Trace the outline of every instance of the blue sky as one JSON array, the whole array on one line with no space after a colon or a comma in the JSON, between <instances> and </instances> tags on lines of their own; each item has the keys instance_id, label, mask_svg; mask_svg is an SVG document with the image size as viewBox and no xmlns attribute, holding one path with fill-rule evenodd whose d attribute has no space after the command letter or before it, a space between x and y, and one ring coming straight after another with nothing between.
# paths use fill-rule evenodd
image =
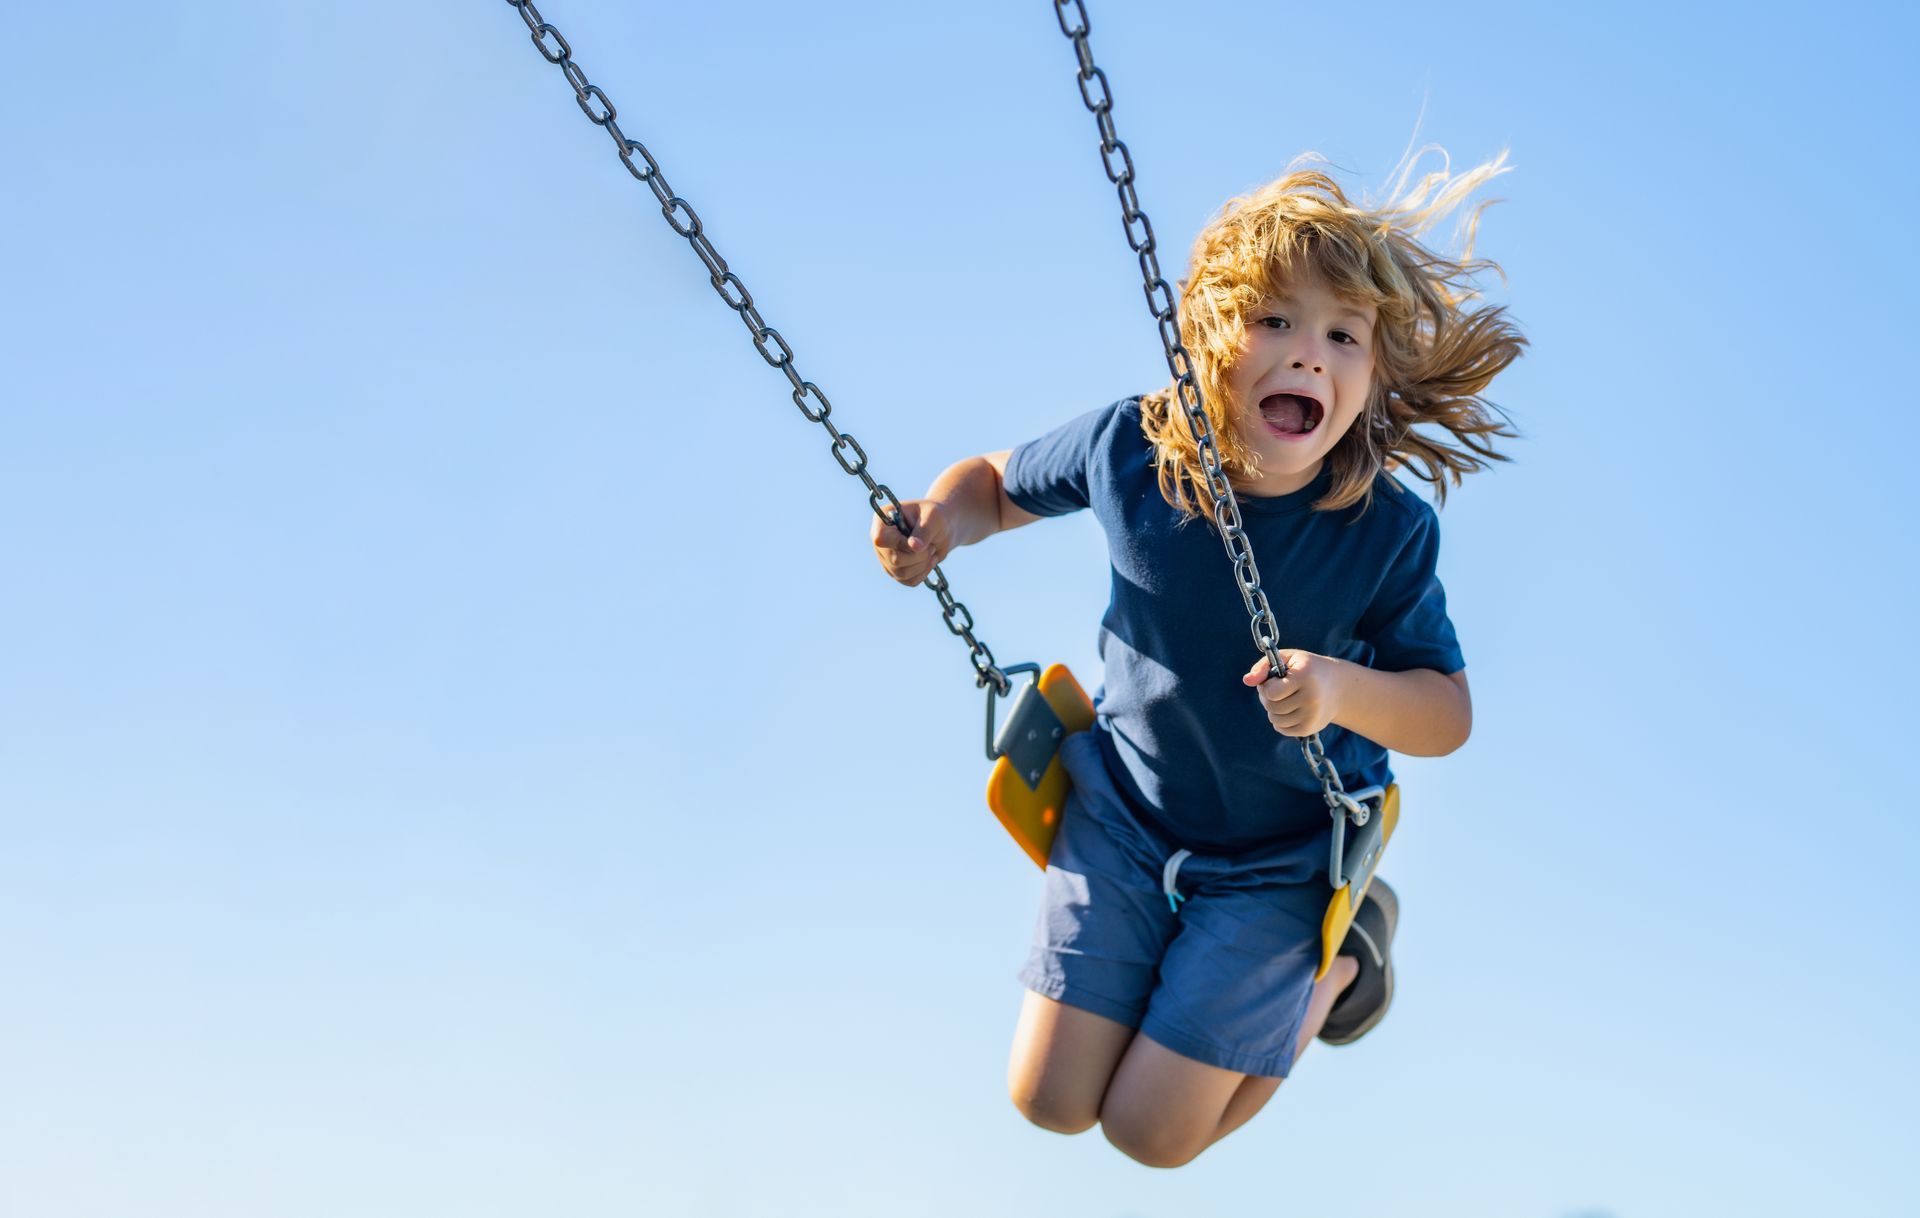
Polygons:
<instances>
[{"instance_id":1,"label":"blue sky","mask_svg":"<svg viewBox=\"0 0 1920 1218\"><path fill-rule=\"evenodd\" d=\"M1479 243L1509 277L1489 284L1534 344L1492 392L1525 434L1512 465L1470 480L1445 507L1442 570L1477 697L1474 739L1453 757L1402 762L1407 819L1385 868L1404 900L1394 1014L1361 1046L1311 1052L1263 1115L1187 1169L1168 1174L1023 1124L1001 1084L1039 880L983 809L977 693L929 595L888 584L865 546L867 506L730 314L503 2L400 6L101 5L23 11L0 93L0 558L0 1078L0 1210L39 1217L586 1213L1175 1216L1211 1210L1570 1218L1912 1212L1902 1166L1915 1123L1913 829L1897 757L1912 752L1914 532L1902 473L1915 401L1906 270L1914 18L1891 5L1627 7L1092 5L1094 43L1169 267L1217 205L1313 149L1355 190L1379 189L1415 130L1467 166L1511 150ZM557 23L896 491L1160 379L1160 353L1049 6L649 6L552 0ZM955 555L947 571L1001 660L1065 660L1091 681L1107 572L1093 524L1066 518Z\"/></svg>"}]
</instances>

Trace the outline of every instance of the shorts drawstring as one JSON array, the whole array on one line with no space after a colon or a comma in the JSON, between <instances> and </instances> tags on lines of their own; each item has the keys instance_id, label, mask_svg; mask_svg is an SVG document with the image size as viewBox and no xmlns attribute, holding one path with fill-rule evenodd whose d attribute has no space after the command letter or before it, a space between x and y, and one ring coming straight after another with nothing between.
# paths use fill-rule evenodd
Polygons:
<instances>
[{"instance_id":1,"label":"shorts drawstring","mask_svg":"<svg viewBox=\"0 0 1920 1218\"><path fill-rule=\"evenodd\" d=\"M1175 887L1177 875L1181 864L1192 855L1192 850L1181 849L1169 858L1163 869L1163 889L1168 899L1170 909L1176 916L1179 912L1179 903L1186 899Z\"/></svg>"}]
</instances>

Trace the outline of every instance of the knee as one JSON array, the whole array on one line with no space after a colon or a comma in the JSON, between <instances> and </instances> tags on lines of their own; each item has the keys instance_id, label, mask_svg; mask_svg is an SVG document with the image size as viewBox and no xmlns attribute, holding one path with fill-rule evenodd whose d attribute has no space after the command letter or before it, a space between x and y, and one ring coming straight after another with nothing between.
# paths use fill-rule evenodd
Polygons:
<instances>
[{"instance_id":1,"label":"knee","mask_svg":"<svg viewBox=\"0 0 1920 1218\"><path fill-rule=\"evenodd\" d=\"M1017 1110L1032 1124L1056 1133L1072 1135L1084 1132L1098 1122L1098 1112L1094 1108L1042 1090L1028 1090L1010 1087L1010 1097Z\"/></svg>"},{"instance_id":2,"label":"knee","mask_svg":"<svg viewBox=\"0 0 1920 1218\"><path fill-rule=\"evenodd\" d=\"M1146 1166L1165 1169L1181 1167L1195 1160L1209 1143L1207 1138L1177 1127L1168 1122L1126 1113L1103 1113L1101 1117L1103 1132L1112 1145L1130 1158Z\"/></svg>"}]
</instances>

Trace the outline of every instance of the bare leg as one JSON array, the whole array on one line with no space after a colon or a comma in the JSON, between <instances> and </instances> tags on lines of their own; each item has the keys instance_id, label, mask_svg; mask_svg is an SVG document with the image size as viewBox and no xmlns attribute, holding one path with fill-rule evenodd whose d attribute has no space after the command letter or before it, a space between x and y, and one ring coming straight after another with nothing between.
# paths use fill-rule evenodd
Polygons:
<instances>
[{"instance_id":1,"label":"bare leg","mask_svg":"<svg viewBox=\"0 0 1920 1218\"><path fill-rule=\"evenodd\" d=\"M1184 1056L1153 1039L1150 1033L1134 1037L1115 1072L1098 1114L1105 1136L1116 1148L1144 1165L1165 1168L1178 1167L1192 1160L1212 1142L1225 1110L1247 1075Z\"/></svg>"},{"instance_id":2,"label":"bare leg","mask_svg":"<svg viewBox=\"0 0 1920 1218\"><path fill-rule=\"evenodd\" d=\"M1336 999L1358 976L1358 962L1351 957L1338 956L1327 974L1315 987L1296 1042L1294 1061L1298 1061L1320 1031ZM1219 1123L1208 1144L1216 1142L1242 1125L1260 1110L1278 1089L1282 1079L1257 1076L1246 1076L1227 1104Z\"/></svg>"},{"instance_id":3,"label":"bare leg","mask_svg":"<svg viewBox=\"0 0 1920 1218\"><path fill-rule=\"evenodd\" d=\"M1190 1161L1211 1145L1249 1120L1279 1089L1279 1078L1247 1075L1188 1058L1145 1035L1138 1035L1127 1045L1097 1114L1109 1141L1138 1162L1154 1167L1178 1167ZM1320 1030L1337 995L1357 977L1357 961L1338 958L1326 978L1314 988L1295 1046L1295 1061Z\"/></svg>"},{"instance_id":4,"label":"bare leg","mask_svg":"<svg viewBox=\"0 0 1920 1218\"><path fill-rule=\"evenodd\" d=\"M1034 1124L1061 1133L1078 1133L1103 1122L1108 1139L1132 1158L1152 1166L1180 1166L1251 1119L1276 1094L1282 1079L1236 1073L1185 1057L1115 1021L1028 991L1025 995L1009 1063L1008 1086L1014 1105ZM1296 1062L1321 1029L1336 998L1357 977L1358 965L1352 958L1339 958L1313 992L1294 1047Z\"/></svg>"},{"instance_id":5,"label":"bare leg","mask_svg":"<svg viewBox=\"0 0 1920 1218\"><path fill-rule=\"evenodd\" d=\"M1009 1093L1016 1107L1034 1124L1061 1133L1080 1133L1095 1124L1116 1067L1136 1033L1114 1020L1026 991L1007 1070Z\"/></svg>"}]
</instances>

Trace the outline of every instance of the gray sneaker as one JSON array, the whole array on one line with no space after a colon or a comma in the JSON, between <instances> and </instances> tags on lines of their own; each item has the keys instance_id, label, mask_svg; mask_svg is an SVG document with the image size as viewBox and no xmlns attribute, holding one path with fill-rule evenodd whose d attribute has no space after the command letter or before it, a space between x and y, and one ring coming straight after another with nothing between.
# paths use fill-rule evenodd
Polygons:
<instances>
[{"instance_id":1,"label":"gray sneaker","mask_svg":"<svg viewBox=\"0 0 1920 1218\"><path fill-rule=\"evenodd\" d=\"M1376 877L1369 887L1339 954L1356 958L1360 967L1356 979L1336 1000L1317 1038L1330 1044L1345 1045L1359 1039L1380 1022L1391 1005L1394 989L1391 944L1397 922L1398 906L1396 893L1382 880Z\"/></svg>"}]
</instances>

